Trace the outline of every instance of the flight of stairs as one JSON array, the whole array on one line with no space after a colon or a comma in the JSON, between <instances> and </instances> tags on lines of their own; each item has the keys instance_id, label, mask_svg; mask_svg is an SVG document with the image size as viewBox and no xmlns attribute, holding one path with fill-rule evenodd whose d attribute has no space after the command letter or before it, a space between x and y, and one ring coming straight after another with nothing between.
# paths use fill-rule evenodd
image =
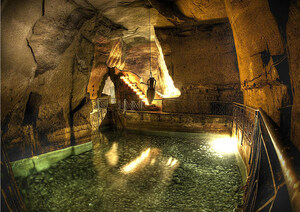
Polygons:
<instances>
[{"instance_id":1,"label":"flight of stairs","mask_svg":"<svg viewBox=\"0 0 300 212\"><path fill-rule=\"evenodd\" d=\"M146 106L149 106L149 104L148 100L146 96L136 85L136 84L133 83L124 76L121 76L120 79L130 88L134 91L134 92L139 98Z\"/></svg>"}]
</instances>

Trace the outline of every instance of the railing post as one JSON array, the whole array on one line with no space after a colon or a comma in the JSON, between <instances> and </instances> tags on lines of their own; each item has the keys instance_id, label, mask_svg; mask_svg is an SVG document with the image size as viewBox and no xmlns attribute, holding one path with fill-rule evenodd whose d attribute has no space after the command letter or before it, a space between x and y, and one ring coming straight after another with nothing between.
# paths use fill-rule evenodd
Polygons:
<instances>
[{"instance_id":1,"label":"railing post","mask_svg":"<svg viewBox=\"0 0 300 212\"><path fill-rule=\"evenodd\" d=\"M97 101L97 108L99 111L100 107L100 100L99 99L95 100Z\"/></svg>"},{"instance_id":2,"label":"railing post","mask_svg":"<svg viewBox=\"0 0 300 212\"><path fill-rule=\"evenodd\" d=\"M126 108L126 99L124 99L123 111L125 114Z\"/></svg>"}]
</instances>

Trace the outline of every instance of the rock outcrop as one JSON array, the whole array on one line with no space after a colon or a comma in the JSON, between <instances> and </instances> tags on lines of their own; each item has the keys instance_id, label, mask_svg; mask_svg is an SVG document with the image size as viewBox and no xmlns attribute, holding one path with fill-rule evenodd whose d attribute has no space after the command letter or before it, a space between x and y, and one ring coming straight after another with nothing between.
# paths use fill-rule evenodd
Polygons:
<instances>
[{"instance_id":1,"label":"rock outcrop","mask_svg":"<svg viewBox=\"0 0 300 212\"><path fill-rule=\"evenodd\" d=\"M228 23L224 24L206 25L173 29L167 28L161 28L155 29L161 42L165 60L170 74L174 80L176 87L180 89L181 93L180 99L186 101L187 104L179 103L183 105L195 105L195 109L200 101L235 101L240 102L242 99L240 93L240 82L234 43L232 32Z\"/></svg>"},{"instance_id":2,"label":"rock outcrop","mask_svg":"<svg viewBox=\"0 0 300 212\"><path fill-rule=\"evenodd\" d=\"M291 87L293 95L293 102L291 118L291 139L300 151L300 138L299 140L300 134L300 2L293 1L290 6L289 15L287 25L287 42L289 61L290 72L291 82Z\"/></svg>"},{"instance_id":3,"label":"rock outcrop","mask_svg":"<svg viewBox=\"0 0 300 212\"><path fill-rule=\"evenodd\" d=\"M1 95L2 101L2 139L8 148L13 147L19 149L14 151L17 155L13 159L34 155L75 144L85 142L90 135L91 129L89 122L89 114L92 109L86 90L91 70L95 61L94 56L95 48L98 48L99 37L103 36L109 39L116 36L120 36L124 28L110 21L94 9L86 8L66 2L61 3L57 1L43 5L39 4L36 11L40 14L35 16L35 20L27 19L28 31L22 32L19 39L26 43L21 52L16 52L12 49L5 48L5 52L14 56L5 60L2 73L5 78ZM4 37L18 34L21 27L17 24L13 27L6 25ZM29 61L23 61L22 53L27 51ZM38 3L34 1L26 3L29 8L33 7ZM16 96L13 100L10 90L16 92ZM6 6L7 11L11 8L10 1ZM28 70L32 70L26 75Z\"/></svg>"},{"instance_id":4,"label":"rock outcrop","mask_svg":"<svg viewBox=\"0 0 300 212\"><path fill-rule=\"evenodd\" d=\"M158 83L157 90L167 96L182 93L182 99L190 99L193 95L197 101L209 93L213 97L208 99L226 101L226 96L238 96L238 102L241 88L245 105L260 107L279 125L285 126L288 120L284 115L285 108L293 102L291 128L292 141L299 147L299 95L299 1L292 1L288 11L289 16L281 20L270 1L264 0L225 1L217 0L204 1L194 0L161 1L155 0L146 1L124 0L111 1L81 0L64 1L56 0L49 1L31 0L26 1L13 0L2 2L2 27L1 114L2 142L9 148L15 147L16 159L83 142L89 139L91 128L89 121L89 114L92 109L91 100L100 96L110 68L134 72L140 76L144 82L148 79L151 70Z\"/></svg>"},{"instance_id":5,"label":"rock outcrop","mask_svg":"<svg viewBox=\"0 0 300 212\"><path fill-rule=\"evenodd\" d=\"M280 113L279 109L289 104L288 85L284 83L279 73L282 71L277 65L282 62L286 58L283 39L281 35L277 24L275 18L272 14L267 0L239 1L233 1L225 0L226 9L233 33L237 55L241 84L244 95L244 104L257 108L261 107L279 126L280 124Z\"/></svg>"},{"instance_id":6,"label":"rock outcrop","mask_svg":"<svg viewBox=\"0 0 300 212\"><path fill-rule=\"evenodd\" d=\"M89 114L92 109L90 99L96 98L102 91L109 67L117 67L123 70L125 64L128 71L136 71L144 75L150 74L147 62L141 67L143 60L148 60L150 42L154 45L152 54L153 60L152 64L154 73L161 82L168 74L159 63L163 60L163 56L155 44L155 34L153 26L173 26L173 24L144 2L110 1L53 1L37 1L33 0L26 2L15 1L6 2L3 6L3 34L4 38L2 72L2 91L1 95L2 105L2 139L8 149L15 148L16 157L10 159L17 159L84 142L89 139L91 128L89 121ZM118 41L122 41L120 58L109 61L113 49ZM140 64L132 63L132 59L141 55ZM88 86L89 80L94 82ZM165 89L162 84L161 91Z\"/></svg>"}]
</instances>

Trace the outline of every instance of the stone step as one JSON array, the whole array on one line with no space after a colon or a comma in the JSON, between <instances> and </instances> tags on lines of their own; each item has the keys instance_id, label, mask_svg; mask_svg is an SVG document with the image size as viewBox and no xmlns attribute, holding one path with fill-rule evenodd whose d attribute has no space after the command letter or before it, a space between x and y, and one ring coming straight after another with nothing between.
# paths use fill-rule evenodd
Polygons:
<instances>
[{"instance_id":1,"label":"stone step","mask_svg":"<svg viewBox=\"0 0 300 212\"><path fill-rule=\"evenodd\" d=\"M139 98L140 99L141 99L144 104L148 106L149 104L147 99L145 95L141 90L141 89L138 88L136 84L131 83L130 80L129 80L123 76L121 76L120 79L122 79L122 80L129 88L133 90L133 91Z\"/></svg>"}]
</instances>

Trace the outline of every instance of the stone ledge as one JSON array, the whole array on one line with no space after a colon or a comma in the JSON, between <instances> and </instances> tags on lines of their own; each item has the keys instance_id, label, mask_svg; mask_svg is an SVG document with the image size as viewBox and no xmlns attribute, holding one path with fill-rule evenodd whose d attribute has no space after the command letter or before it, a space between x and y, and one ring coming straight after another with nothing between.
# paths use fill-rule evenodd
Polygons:
<instances>
[{"instance_id":1,"label":"stone ledge","mask_svg":"<svg viewBox=\"0 0 300 212\"><path fill-rule=\"evenodd\" d=\"M136 130L150 130L169 131L192 132L201 132L206 131L213 132L231 132L232 122L232 117L228 116L210 115L193 114L175 113L144 112L136 111L127 111L123 113L120 111L116 112L120 118L120 123L117 123L117 126L121 128L122 127L127 129Z\"/></svg>"},{"instance_id":2,"label":"stone ledge","mask_svg":"<svg viewBox=\"0 0 300 212\"><path fill-rule=\"evenodd\" d=\"M32 173L33 172L39 172L47 169L51 167L56 165L56 163L72 155L78 155L83 153L92 149L92 142L88 142L88 143L81 144L79 145L73 146L59 150L50 152L29 158L22 159L17 161L11 162L12 169L15 177L26 177Z\"/></svg>"}]
</instances>

